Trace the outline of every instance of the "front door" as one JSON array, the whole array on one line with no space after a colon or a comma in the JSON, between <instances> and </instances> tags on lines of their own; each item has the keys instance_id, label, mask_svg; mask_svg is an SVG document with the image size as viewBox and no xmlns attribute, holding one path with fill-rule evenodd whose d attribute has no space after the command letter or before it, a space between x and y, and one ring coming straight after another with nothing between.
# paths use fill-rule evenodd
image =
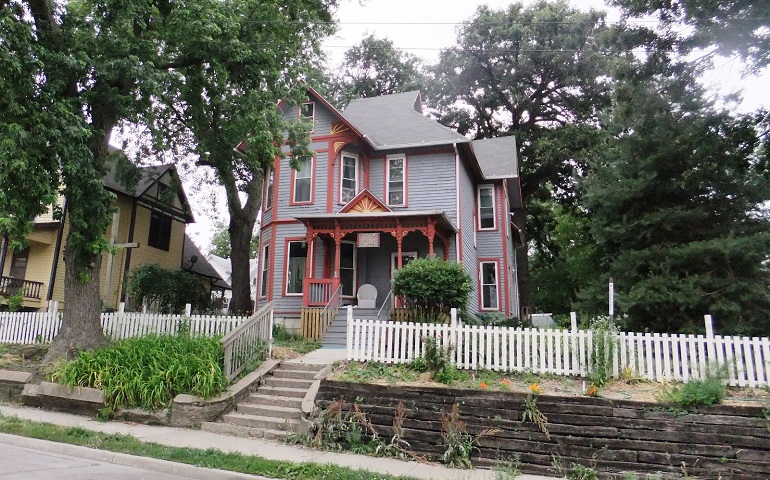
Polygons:
<instances>
[{"instance_id":1,"label":"front door","mask_svg":"<svg viewBox=\"0 0 770 480\"><path fill-rule=\"evenodd\" d=\"M342 240L340 247L340 281L342 286L341 293L343 297L354 297L356 293L357 250L355 242Z\"/></svg>"}]
</instances>

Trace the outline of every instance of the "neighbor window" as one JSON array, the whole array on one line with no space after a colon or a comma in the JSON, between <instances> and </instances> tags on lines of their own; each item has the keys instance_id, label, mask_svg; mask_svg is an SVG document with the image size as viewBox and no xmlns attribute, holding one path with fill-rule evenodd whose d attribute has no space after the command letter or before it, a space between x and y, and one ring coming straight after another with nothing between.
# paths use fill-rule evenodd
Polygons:
<instances>
[{"instance_id":1,"label":"neighbor window","mask_svg":"<svg viewBox=\"0 0 770 480\"><path fill-rule=\"evenodd\" d=\"M498 287L497 262L480 262L480 276L482 295L482 304L481 306L483 310L499 310Z\"/></svg>"},{"instance_id":2,"label":"neighbor window","mask_svg":"<svg viewBox=\"0 0 770 480\"><path fill-rule=\"evenodd\" d=\"M478 187L478 197L477 201L478 205L478 213L479 229L495 229L495 213L494 190L494 185L483 185Z\"/></svg>"},{"instance_id":3,"label":"neighbor window","mask_svg":"<svg viewBox=\"0 0 770 480\"><path fill-rule=\"evenodd\" d=\"M312 159L306 159L298 164L297 168L294 173L295 177L294 184L294 195L293 202L298 203L306 203L311 201L312 173Z\"/></svg>"},{"instance_id":4,"label":"neighbor window","mask_svg":"<svg viewBox=\"0 0 770 480\"><path fill-rule=\"evenodd\" d=\"M300 117L304 120L310 122L312 126L312 130L314 130L314 122L315 106L314 102L307 102L303 103L300 109Z\"/></svg>"},{"instance_id":5,"label":"neighbor window","mask_svg":"<svg viewBox=\"0 0 770 480\"><path fill-rule=\"evenodd\" d=\"M358 167L358 156L353 154L343 153L342 156L340 176L340 200L342 203L346 203L353 199L358 192L357 189Z\"/></svg>"},{"instance_id":6,"label":"neighbor window","mask_svg":"<svg viewBox=\"0 0 770 480\"><path fill-rule=\"evenodd\" d=\"M260 297L266 297L268 293L268 272L269 250L269 243L263 246L261 264L260 287Z\"/></svg>"},{"instance_id":7,"label":"neighbor window","mask_svg":"<svg viewBox=\"0 0 770 480\"><path fill-rule=\"evenodd\" d=\"M267 173L265 181L266 194L265 195L265 210L272 208L273 197L274 177L274 169L270 168Z\"/></svg>"},{"instance_id":8,"label":"neighbor window","mask_svg":"<svg viewBox=\"0 0 770 480\"><path fill-rule=\"evenodd\" d=\"M148 241L148 245L152 247L168 251L169 250L172 225L172 217L156 210L151 213L149 233Z\"/></svg>"},{"instance_id":9,"label":"neighbor window","mask_svg":"<svg viewBox=\"0 0 770 480\"><path fill-rule=\"evenodd\" d=\"M288 254L286 276L286 294L301 294L303 291L303 283L305 275L308 248L305 241L290 241L287 246Z\"/></svg>"},{"instance_id":10,"label":"neighbor window","mask_svg":"<svg viewBox=\"0 0 770 480\"><path fill-rule=\"evenodd\" d=\"M406 202L406 160L404 156L387 157L387 194L386 196L388 205L393 206L405 206Z\"/></svg>"}]
</instances>

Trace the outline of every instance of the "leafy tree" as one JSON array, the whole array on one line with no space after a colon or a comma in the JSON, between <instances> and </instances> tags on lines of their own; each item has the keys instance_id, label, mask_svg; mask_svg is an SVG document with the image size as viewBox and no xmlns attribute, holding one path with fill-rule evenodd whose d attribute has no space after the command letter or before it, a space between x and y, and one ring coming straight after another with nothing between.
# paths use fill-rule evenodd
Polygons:
<instances>
[{"instance_id":1,"label":"leafy tree","mask_svg":"<svg viewBox=\"0 0 770 480\"><path fill-rule=\"evenodd\" d=\"M127 287L129 294L140 304L145 304L155 307L162 313L183 313L188 302L196 309L203 310L208 308L210 301L209 293L200 277L192 273L178 269L166 270L156 264L146 264L132 270Z\"/></svg>"},{"instance_id":2,"label":"leafy tree","mask_svg":"<svg viewBox=\"0 0 770 480\"><path fill-rule=\"evenodd\" d=\"M109 247L103 236L110 222L112 195L103 188L110 135L118 124L140 123L153 137L156 152L170 143L180 146L182 138L195 141L186 151L199 154L201 164L213 167L227 192L234 260L239 267L233 274L234 302L248 302L248 247L259 202L261 171L272 162L285 138L278 132L289 131L289 146L300 159L309 154L303 143L308 128L285 124L274 107L277 99L298 97L300 89L293 85L330 23L329 8L336 3L332 0L289 0L277 3L260 0L204 0L196 2L147 1L103 2L99 0L7 0L0 3L0 64L3 68L0 129L0 149L4 162L0 179L0 231L20 243L30 227L28 219L52 205L58 188L67 200L65 215L70 227L64 252L66 305L62 327L48 352L47 360L106 343L100 324L99 276L102 253ZM246 138L244 153L237 157L231 149ZM242 206L238 195L245 192L247 200ZM127 185L130 169L122 168Z\"/></svg>"},{"instance_id":3,"label":"leafy tree","mask_svg":"<svg viewBox=\"0 0 770 480\"><path fill-rule=\"evenodd\" d=\"M210 247L208 253L224 258L230 258L231 254L231 243L227 225L221 222L216 222L214 226L216 230L212 238ZM255 234L251 238L249 249L249 259L256 259L259 251L259 236Z\"/></svg>"},{"instance_id":4,"label":"leafy tree","mask_svg":"<svg viewBox=\"0 0 770 480\"><path fill-rule=\"evenodd\" d=\"M448 314L452 308L465 309L469 295L472 290L472 279L463 269L461 265L455 262L448 262L435 257L416 259L394 273L393 290L394 294L405 298L407 307L420 309L427 319L440 319L443 314Z\"/></svg>"},{"instance_id":5,"label":"leafy tree","mask_svg":"<svg viewBox=\"0 0 770 480\"><path fill-rule=\"evenodd\" d=\"M584 203L589 212L591 232L602 250L602 270L615 279L618 305L630 317L630 328L670 332L699 330L704 313L714 314L717 327L723 333L766 334L770 326L770 274L766 261L770 255L770 219L765 204L770 198L770 157L757 128L761 115L735 117L715 110L704 101L691 75L683 68L675 77L661 75L641 78L627 77L618 86L607 130L615 137L612 148L603 153L584 183L586 193Z\"/></svg>"},{"instance_id":6,"label":"leafy tree","mask_svg":"<svg viewBox=\"0 0 770 480\"><path fill-rule=\"evenodd\" d=\"M165 79L159 101L155 103L149 120L164 126L161 132L176 132L172 141L178 151L198 158L197 165L209 168L226 191L232 264L232 293L231 310L236 311L251 311L249 263L252 234L260 206L264 173L277 158L284 158L288 152L281 147L287 144L293 166L313 155L309 148L309 126L297 119L287 120L276 107L279 100L299 105L306 94L304 87L298 80L314 67L313 59L318 56L320 40L332 30L331 10L337 0L287 0L280 2L268 2L263 0L229 1L210 0L191 4L184 14L174 18L165 31L164 55L174 68Z\"/></svg>"},{"instance_id":7,"label":"leafy tree","mask_svg":"<svg viewBox=\"0 0 770 480\"><path fill-rule=\"evenodd\" d=\"M604 24L604 14L596 11L582 12L572 8L564 1L540 1L529 6L514 2L505 11L480 7L474 17L461 27L456 46L441 52L439 63L433 70L435 77L430 93L443 123L478 139L515 134L519 140L522 193L525 205L536 193L545 199L557 191L563 200L574 196L573 172L583 169L600 136L597 134L598 114L609 102L611 60L604 50L604 37L609 33ZM529 269L526 249L518 249L517 254L522 305L529 305ZM514 221L521 232L526 235L525 215L515 215Z\"/></svg>"},{"instance_id":8,"label":"leafy tree","mask_svg":"<svg viewBox=\"0 0 770 480\"><path fill-rule=\"evenodd\" d=\"M612 0L611 4L623 8L626 16L641 17L656 15L663 25L672 30L672 35L678 37L679 45L686 51L695 48L707 48L715 45L718 53L729 56L737 55L748 61L756 72L770 64L770 3L765 1L745 0ZM688 25L690 29L683 29L681 25Z\"/></svg>"},{"instance_id":9,"label":"leafy tree","mask_svg":"<svg viewBox=\"0 0 770 480\"><path fill-rule=\"evenodd\" d=\"M380 39L370 34L346 52L338 74L332 76L327 93L337 107L342 108L355 98L365 98L422 89L425 82L423 70L419 59L415 56L397 49L389 39Z\"/></svg>"}]
</instances>

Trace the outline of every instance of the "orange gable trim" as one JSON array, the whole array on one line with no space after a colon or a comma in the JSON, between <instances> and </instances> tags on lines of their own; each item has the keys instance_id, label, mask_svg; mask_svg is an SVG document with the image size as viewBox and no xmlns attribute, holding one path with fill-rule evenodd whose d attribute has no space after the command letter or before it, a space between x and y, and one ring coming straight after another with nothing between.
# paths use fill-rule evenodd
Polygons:
<instances>
[{"instance_id":1,"label":"orange gable trim","mask_svg":"<svg viewBox=\"0 0 770 480\"><path fill-rule=\"evenodd\" d=\"M382 213L387 212L391 212L393 211L367 189L363 189L337 213L369 213L378 212Z\"/></svg>"}]
</instances>

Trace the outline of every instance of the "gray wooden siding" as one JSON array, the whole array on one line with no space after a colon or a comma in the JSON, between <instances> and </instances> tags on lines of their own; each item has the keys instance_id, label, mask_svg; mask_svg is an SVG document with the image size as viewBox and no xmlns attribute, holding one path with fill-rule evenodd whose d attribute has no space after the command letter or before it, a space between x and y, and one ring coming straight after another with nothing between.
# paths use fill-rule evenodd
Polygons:
<instances>
[{"instance_id":1,"label":"gray wooden siding","mask_svg":"<svg viewBox=\"0 0 770 480\"><path fill-rule=\"evenodd\" d=\"M460 241L462 244L462 257L461 262L465 270L471 275L473 288L469 298L468 308L469 312L474 313L478 312L478 268L476 247L474 245L475 219L475 188L470 173L461 161L460 163L459 176L460 191L461 229Z\"/></svg>"},{"instance_id":2,"label":"gray wooden siding","mask_svg":"<svg viewBox=\"0 0 770 480\"><path fill-rule=\"evenodd\" d=\"M318 101L313 100L315 104L315 123L312 135L328 135L331 130L331 124L336 121L336 115ZM284 117L292 119L298 118L298 107L286 104L282 104L280 109Z\"/></svg>"},{"instance_id":3,"label":"gray wooden siding","mask_svg":"<svg viewBox=\"0 0 770 480\"><path fill-rule=\"evenodd\" d=\"M370 159L370 184L369 188L372 193L384 203L387 204L387 200L385 194L384 176L385 162L384 157L375 157Z\"/></svg>"},{"instance_id":4,"label":"gray wooden siding","mask_svg":"<svg viewBox=\"0 0 770 480\"><path fill-rule=\"evenodd\" d=\"M296 215L312 213L325 213L327 197L327 178L328 152L318 152L314 158L312 194L313 204L290 205L291 198L292 168L288 157L280 160L279 168L280 168L278 184L276 192L277 196L273 202L280 202L278 208L280 219L284 220L292 218ZM310 148L319 149L325 148L326 143L313 143Z\"/></svg>"},{"instance_id":5,"label":"gray wooden siding","mask_svg":"<svg viewBox=\"0 0 770 480\"><path fill-rule=\"evenodd\" d=\"M407 152L407 170L408 210L430 210L437 209L445 211L451 222L456 225L457 221L456 209L455 174L455 157L451 153L421 155ZM384 175L384 166L379 175Z\"/></svg>"},{"instance_id":6,"label":"gray wooden siding","mask_svg":"<svg viewBox=\"0 0 770 480\"><path fill-rule=\"evenodd\" d=\"M286 250L285 239L292 237L305 237L306 233L306 228L300 223L295 224L282 224L276 225L276 237L274 257L274 269L272 273L272 290L274 303L274 307L277 313L282 314L282 312L298 312L285 316L294 317L298 317L303 301L302 295L294 296L283 296L284 288L286 261Z\"/></svg>"},{"instance_id":7,"label":"gray wooden siding","mask_svg":"<svg viewBox=\"0 0 770 480\"><path fill-rule=\"evenodd\" d=\"M508 216L506 202L500 199L504 197L501 182L492 182L495 188L494 192L496 221L496 229L487 231L477 231L477 258L493 258L501 260L498 267L498 290L500 293L500 312L506 312L507 307L505 295L509 288L508 273L507 265L502 262L503 256L503 232L506 227L506 223L503 220ZM489 182L484 182L484 184L489 184Z\"/></svg>"},{"instance_id":8,"label":"gray wooden siding","mask_svg":"<svg viewBox=\"0 0 770 480\"><path fill-rule=\"evenodd\" d=\"M260 231L259 270L257 278L260 283L262 278L261 276L263 257L262 258L264 245L269 245L273 236L273 227L266 227ZM267 292L269 293L272 287L270 284L271 280L270 263L271 259L274 254L272 246L270 246L268 260L268 283L269 283ZM261 285L257 285L257 293L261 292Z\"/></svg>"}]
</instances>

